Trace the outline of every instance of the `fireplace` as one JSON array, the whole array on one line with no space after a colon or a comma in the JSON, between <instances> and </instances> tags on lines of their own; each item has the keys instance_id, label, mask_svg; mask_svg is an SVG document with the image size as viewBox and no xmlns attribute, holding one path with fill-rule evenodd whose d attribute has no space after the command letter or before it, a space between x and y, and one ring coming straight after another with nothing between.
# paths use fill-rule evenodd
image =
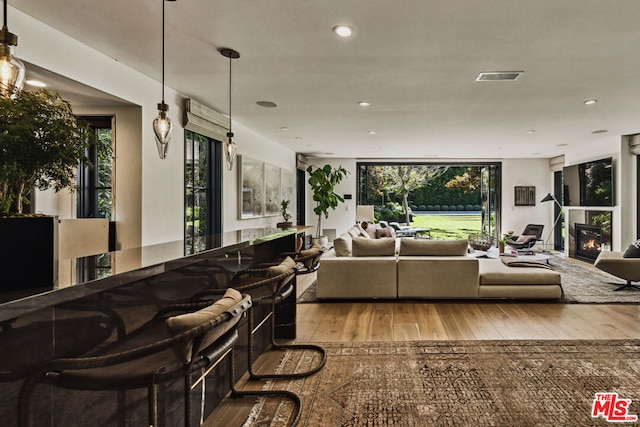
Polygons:
<instances>
[{"instance_id":1,"label":"fireplace","mask_svg":"<svg viewBox=\"0 0 640 427\"><path fill-rule=\"evenodd\" d=\"M575 224L576 235L575 240L576 244L575 253L576 258L593 263L599 255L603 243L602 240L602 228L597 225L579 224Z\"/></svg>"}]
</instances>

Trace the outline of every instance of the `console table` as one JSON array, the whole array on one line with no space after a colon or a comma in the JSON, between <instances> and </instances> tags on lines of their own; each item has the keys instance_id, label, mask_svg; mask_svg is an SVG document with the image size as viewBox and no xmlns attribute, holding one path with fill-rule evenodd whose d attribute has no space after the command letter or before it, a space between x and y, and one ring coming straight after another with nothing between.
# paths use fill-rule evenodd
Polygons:
<instances>
[{"instance_id":1,"label":"console table","mask_svg":"<svg viewBox=\"0 0 640 427\"><path fill-rule=\"evenodd\" d=\"M80 356L134 332L164 306L187 301L200 291L213 288L225 289L228 279L235 273L273 259L280 253L295 250L298 230L265 228L232 231L216 237L225 246L184 257L184 241L179 241L59 262L59 279L56 288L8 302L7 295L1 296L6 302L0 304L0 417L8 427L17 425L17 402L21 384L34 368L54 358ZM66 390L40 384L35 391L32 419L37 426L78 425L141 425L146 419L146 391L112 392ZM228 392L228 368L225 361L208 374L197 390L193 390L194 413L205 418ZM161 394L165 398L161 407L165 412L159 415L169 425L179 425L182 415L182 381L167 385ZM291 297L279 305L276 315L276 338L295 339L296 304L294 291ZM248 327L244 319L239 328L240 338L236 347L236 378L240 378L246 371ZM262 328L262 334L256 337L256 346L259 353L270 346L270 328ZM267 310L256 306L255 313L257 322L266 315ZM105 259L111 263L105 268Z\"/></svg>"}]
</instances>

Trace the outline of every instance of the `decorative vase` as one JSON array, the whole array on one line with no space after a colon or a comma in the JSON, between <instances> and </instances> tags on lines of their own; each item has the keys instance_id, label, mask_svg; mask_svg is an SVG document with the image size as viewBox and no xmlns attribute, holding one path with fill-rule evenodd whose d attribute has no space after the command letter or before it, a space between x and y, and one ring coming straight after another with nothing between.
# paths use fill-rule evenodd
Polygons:
<instances>
[{"instance_id":1,"label":"decorative vase","mask_svg":"<svg viewBox=\"0 0 640 427\"><path fill-rule=\"evenodd\" d=\"M499 253L501 253L501 254L505 252L505 243L501 242L499 242Z\"/></svg>"}]
</instances>

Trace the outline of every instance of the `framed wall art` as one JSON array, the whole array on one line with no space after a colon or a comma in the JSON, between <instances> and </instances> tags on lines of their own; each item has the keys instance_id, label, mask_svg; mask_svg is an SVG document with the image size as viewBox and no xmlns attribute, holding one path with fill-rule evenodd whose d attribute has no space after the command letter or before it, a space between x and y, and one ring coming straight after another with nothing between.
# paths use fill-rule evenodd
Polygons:
<instances>
[{"instance_id":1,"label":"framed wall art","mask_svg":"<svg viewBox=\"0 0 640 427\"><path fill-rule=\"evenodd\" d=\"M514 206L536 206L536 196L535 186L514 186Z\"/></svg>"},{"instance_id":2,"label":"framed wall art","mask_svg":"<svg viewBox=\"0 0 640 427\"><path fill-rule=\"evenodd\" d=\"M239 181L239 190L240 218L243 219L259 217L263 216L264 192L264 163L247 158L243 156L238 156L238 169L240 174Z\"/></svg>"},{"instance_id":3,"label":"framed wall art","mask_svg":"<svg viewBox=\"0 0 640 427\"><path fill-rule=\"evenodd\" d=\"M290 206L295 206L295 174L288 170L267 163L242 156L238 156L239 184L239 219L246 219L280 215L281 200L290 200Z\"/></svg>"}]
</instances>

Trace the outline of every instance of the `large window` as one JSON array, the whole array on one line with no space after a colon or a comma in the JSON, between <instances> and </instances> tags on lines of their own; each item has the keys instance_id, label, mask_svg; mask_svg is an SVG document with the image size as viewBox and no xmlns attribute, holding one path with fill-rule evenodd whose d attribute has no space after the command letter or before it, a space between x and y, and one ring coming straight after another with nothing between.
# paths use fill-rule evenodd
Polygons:
<instances>
[{"instance_id":1,"label":"large window","mask_svg":"<svg viewBox=\"0 0 640 427\"><path fill-rule=\"evenodd\" d=\"M94 145L86 153L92 165L81 163L78 168L77 181L77 218L100 218L113 219L113 173L112 150L104 153L98 153ZM107 253L76 259L76 279L80 282L105 277L111 274L112 264L111 254ZM103 143L113 147L112 116L107 116L81 117L88 122L98 138ZM114 243L110 237L109 250L114 250ZM115 226L111 222L110 231Z\"/></svg>"},{"instance_id":2,"label":"large window","mask_svg":"<svg viewBox=\"0 0 640 427\"><path fill-rule=\"evenodd\" d=\"M79 166L77 181L77 218L112 218L113 197L112 173L113 169L111 152L98 154L95 145L86 153L93 166L83 164ZM82 117L88 121L99 139L104 143L112 145L112 117Z\"/></svg>"},{"instance_id":3,"label":"large window","mask_svg":"<svg viewBox=\"0 0 640 427\"><path fill-rule=\"evenodd\" d=\"M208 249L221 246L221 217L222 213L221 202L221 175L222 151L220 142L190 131L185 131L185 254L189 255Z\"/></svg>"},{"instance_id":4,"label":"large window","mask_svg":"<svg viewBox=\"0 0 640 427\"><path fill-rule=\"evenodd\" d=\"M500 209L501 167L500 163L464 163L460 164L446 163L369 163L362 162L357 164L358 172L358 204L373 205L378 219L384 219L390 221L406 222L407 213L405 206L409 209L409 219L412 225L425 226L417 216L436 215L451 217L453 223L459 223L459 230L451 234L446 230L439 230L435 237L440 238L456 238L473 233L496 237L500 229ZM463 222L465 216L469 218L468 222Z\"/></svg>"}]
</instances>

